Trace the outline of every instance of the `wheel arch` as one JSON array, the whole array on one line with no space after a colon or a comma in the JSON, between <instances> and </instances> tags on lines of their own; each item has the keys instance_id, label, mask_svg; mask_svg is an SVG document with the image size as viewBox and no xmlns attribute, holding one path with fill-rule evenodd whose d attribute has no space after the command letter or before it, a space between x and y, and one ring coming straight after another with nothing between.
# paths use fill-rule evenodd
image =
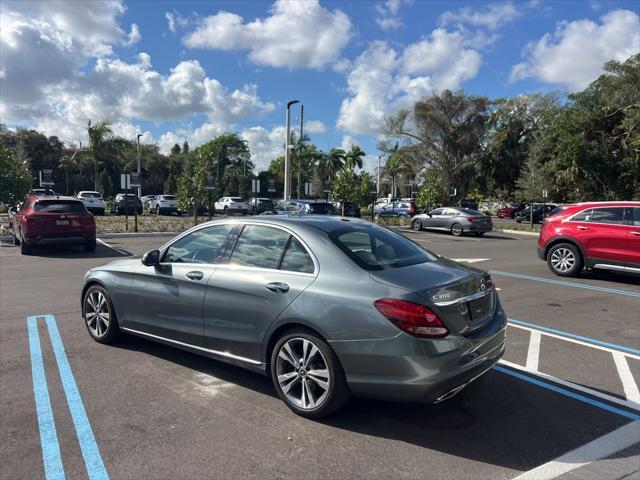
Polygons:
<instances>
[{"instance_id":1,"label":"wheel arch","mask_svg":"<svg viewBox=\"0 0 640 480\"><path fill-rule=\"evenodd\" d=\"M316 329L302 322L294 321L288 321L275 327L273 331L268 334L264 343L263 341L263 355L266 375L271 377L271 355L277 341L289 330L298 330L305 331L319 337L321 339L331 348L326 336Z\"/></svg>"},{"instance_id":2,"label":"wheel arch","mask_svg":"<svg viewBox=\"0 0 640 480\"><path fill-rule=\"evenodd\" d=\"M544 260L546 261L548 256L549 250L556 245L563 243L567 243L572 245L576 247L580 253L581 259L585 268L587 267L587 257L584 250L578 241L570 237L562 236L552 239L546 246L544 252Z\"/></svg>"}]
</instances>

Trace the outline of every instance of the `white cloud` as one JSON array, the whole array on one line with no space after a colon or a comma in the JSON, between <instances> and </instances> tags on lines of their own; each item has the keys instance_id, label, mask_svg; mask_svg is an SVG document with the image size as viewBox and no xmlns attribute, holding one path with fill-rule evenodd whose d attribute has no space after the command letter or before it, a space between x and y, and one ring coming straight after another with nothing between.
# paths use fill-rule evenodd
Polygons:
<instances>
[{"instance_id":1,"label":"white cloud","mask_svg":"<svg viewBox=\"0 0 640 480\"><path fill-rule=\"evenodd\" d=\"M410 5L414 0L386 0L385 2L376 4L375 8L377 13L375 21L382 30L386 31L396 29L402 27L402 20L398 14L401 6L404 5Z\"/></svg>"},{"instance_id":2,"label":"white cloud","mask_svg":"<svg viewBox=\"0 0 640 480\"><path fill-rule=\"evenodd\" d=\"M165 17L168 23L168 27L171 32L174 34L176 30L175 25L175 18L173 13L169 12L165 12Z\"/></svg>"},{"instance_id":3,"label":"white cloud","mask_svg":"<svg viewBox=\"0 0 640 480\"><path fill-rule=\"evenodd\" d=\"M385 117L401 108L410 107L415 100L445 89L459 89L463 81L475 77L483 60L477 51L466 48L463 35L457 32L448 32L443 29L436 29L427 37L418 42L409 45L400 53L385 42L377 41L370 44L367 50L354 60L354 65L347 77L347 86L350 96L342 101L337 125L350 135L379 133L384 124Z\"/></svg>"},{"instance_id":4,"label":"white cloud","mask_svg":"<svg viewBox=\"0 0 640 480\"><path fill-rule=\"evenodd\" d=\"M266 170L268 168L270 161L280 156L284 155L285 129L282 125L269 130L259 126L243 129L239 135L248 142L252 156L252 160L256 165L256 171Z\"/></svg>"},{"instance_id":5,"label":"white cloud","mask_svg":"<svg viewBox=\"0 0 640 480\"><path fill-rule=\"evenodd\" d=\"M324 123L318 120L311 120L309 121L305 121L304 124L304 130L308 133L324 133L326 130Z\"/></svg>"},{"instance_id":6,"label":"white cloud","mask_svg":"<svg viewBox=\"0 0 640 480\"><path fill-rule=\"evenodd\" d=\"M539 40L527 46L524 52L525 61L512 67L510 78L512 82L529 78L535 78L544 82L564 86L572 91L581 90L602 73L603 64L611 60L623 61L640 51L640 19L637 13L626 10L614 10L601 17L600 22L585 20L560 23L553 34L546 34Z\"/></svg>"},{"instance_id":7,"label":"white cloud","mask_svg":"<svg viewBox=\"0 0 640 480\"><path fill-rule=\"evenodd\" d=\"M141 35L137 24L133 23L131 26L131 30L127 37L126 46L130 46L136 43L141 40Z\"/></svg>"},{"instance_id":8,"label":"white cloud","mask_svg":"<svg viewBox=\"0 0 640 480\"><path fill-rule=\"evenodd\" d=\"M503 3L498 3L490 4L483 8L477 10L470 7L463 7L456 11L445 11L439 18L439 24L443 26L452 25L460 26L467 25L484 28L491 30L496 30L503 25L512 21L522 15L522 12L517 9L510 1Z\"/></svg>"},{"instance_id":9,"label":"white cloud","mask_svg":"<svg viewBox=\"0 0 640 480\"><path fill-rule=\"evenodd\" d=\"M318 0L301 0L295 1L277 0L271 9L268 17L247 22L239 15L224 11L203 19L197 29L186 36L183 40L188 47L193 48L228 50L248 50L250 59L254 64L292 68L305 67L319 69L339 59L340 53L349 41L351 34L351 21L341 10L330 11L321 6Z\"/></svg>"}]
</instances>

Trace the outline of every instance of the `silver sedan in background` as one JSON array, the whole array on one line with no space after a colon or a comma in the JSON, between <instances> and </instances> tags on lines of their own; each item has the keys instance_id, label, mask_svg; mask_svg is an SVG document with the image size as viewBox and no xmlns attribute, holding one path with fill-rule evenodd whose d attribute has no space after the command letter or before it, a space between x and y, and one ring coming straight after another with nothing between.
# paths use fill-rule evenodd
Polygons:
<instances>
[{"instance_id":1,"label":"silver sedan in background","mask_svg":"<svg viewBox=\"0 0 640 480\"><path fill-rule=\"evenodd\" d=\"M120 333L132 334L253 370L270 376L281 400L298 415L314 418L324 417L342 406L351 394L398 401L440 402L452 396L488 370L503 356L505 345L506 318L489 274L435 255L397 233L363 220L319 215L295 217L279 216L221 220L199 225L139 258L122 259L87 271L81 298L83 320L92 338L100 343L113 342Z\"/></svg>"},{"instance_id":2,"label":"silver sedan in background","mask_svg":"<svg viewBox=\"0 0 640 480\"><path fill-rule=\"evenodd\" d=\"M411 226L414 230L419 231L424 229L446 231L455 236L459 236L465 233L472 233L476 236L481 236L487 232L491 232L493 227L491 217L478 211L459 207L444 207L434 209L427 213L415 215L411 220Z\"/></svg>"}]
</instances>

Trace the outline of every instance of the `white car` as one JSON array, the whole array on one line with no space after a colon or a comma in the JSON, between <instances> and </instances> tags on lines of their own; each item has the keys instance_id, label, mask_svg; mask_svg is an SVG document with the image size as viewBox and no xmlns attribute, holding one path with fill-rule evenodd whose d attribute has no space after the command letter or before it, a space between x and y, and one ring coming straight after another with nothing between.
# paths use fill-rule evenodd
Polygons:
<instances>
[{"instance_id":1,"label":"white car","mask_svg":"<svg viewBox=\"0 0 640 480\"><path fill-rule=\"evenodd\" d=\"M158 214L166 214L179 213L178 208L178 202L177 198L173 195L156 195L153 199L149 201L149 210Z\"/></svg>"},{"instance_id":2,"label":"white car","mask_svg":"<svg viewBox=\"0 0 640 480\"><path fill-rule=\"evenodd\" d=\"M236 213L245 215L249 212L249 207L247 203L243 201L242 197L221 197L215 204L215 208L216 212L222 212L226 215Z\"/></svg>"},{"instance_id":3,"label":"white car","mask_svg":"<svg viewBox=\"0 0 640 480\"><path fill-rule=\"evenodd\" d=\"M99 192L93 191L82 191L77 194L77 198L80 199L85 206L87 210L94 214L100 215L104 215L106 206L106 204L102 196Z\"/></svg>"}]
</instances>

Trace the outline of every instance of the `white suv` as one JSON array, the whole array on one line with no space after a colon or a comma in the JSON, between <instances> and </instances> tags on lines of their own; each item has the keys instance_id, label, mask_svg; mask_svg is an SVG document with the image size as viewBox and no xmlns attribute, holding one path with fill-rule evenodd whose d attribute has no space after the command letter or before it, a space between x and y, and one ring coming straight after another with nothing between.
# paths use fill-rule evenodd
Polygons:
<instances>
[{"instance_id":1,"label":"white suv","mask_svg":"<svg viewBox=\"0 0 640 480\"><path fill-rule=\"evenodd\" d=\"M100 215L104 215L106 206L106 204L103 198L99 192L93 191L82 191L78 193L77 198L80 199L85 206L87 210L94 214Z\"/></svg>"},{"instance_id":2,"label":"white suv","mask_svg":"<svg viewBox=\"0 0 640 480\"><path fill-rule=\"evenodd\" d=\"M235 213L246 215L249 211L249 207L247 203L243 201L242 197L221 197L215 204L215 208L216 212L222 212L226 215L230 214Z\"/></svg>"},{"instance_id":3,"label":"white suv","mask_svg":"<svg viewBox=\"0 0 640 480\"><path fill-rule=\"evenodd\" d=\"M175 213L179 214L178 207L178 203L177 198L173 195L156 195L153 199L149 201L149 210L157 214L170 214Z\"/></svg>"}]
</instances>

